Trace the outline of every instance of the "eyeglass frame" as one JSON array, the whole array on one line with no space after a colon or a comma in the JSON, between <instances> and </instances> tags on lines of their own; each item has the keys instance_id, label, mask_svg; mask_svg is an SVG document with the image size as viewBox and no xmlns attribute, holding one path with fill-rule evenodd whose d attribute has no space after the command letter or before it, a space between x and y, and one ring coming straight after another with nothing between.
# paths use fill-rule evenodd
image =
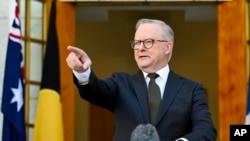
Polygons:
<instances>
[{"instance_id":1,"label":"eyeglass frame","mask_svg":"<svg viewBox=\"0 0 250 141\"><path fill-rule=\"evenodd\" d=\"M132 49L136 50L140 47L138 46L142 44L140 43L143 43L143 47L147 49L149 49L153 47L153 46L156 41L159 42L170 42L166 40L159 40L148 38L149 39L141 40L134 40L130 41L130 46L131 44ZM153 44L149 47L145 46L145 42L147 41L151 41L151 44ZM138 43L139 43L137 47L134 46Z\"/></svg>"}]
</instances>

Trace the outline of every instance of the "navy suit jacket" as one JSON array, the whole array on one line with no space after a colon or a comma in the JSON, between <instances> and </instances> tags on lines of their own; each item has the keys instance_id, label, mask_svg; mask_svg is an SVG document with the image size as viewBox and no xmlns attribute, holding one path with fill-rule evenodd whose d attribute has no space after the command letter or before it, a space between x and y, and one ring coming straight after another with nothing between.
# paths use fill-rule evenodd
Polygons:
<instances>
[{"instance_id":1,"label":"navy suit jacket","mask_svg":"<svg viewBox=\"0 0 250 141\"><path fill-rule=\"evenodd\" d=\"M171 70L170 70L165 89L163 98L161 102L158 116L156 121L154 124L162 141L173 141L178 138L182 137L186 138L190 141L215 141L217 136L216 130L211 119L206 97L205 92L201 84L195 82L177 75ZM79 85L75 75L74 78L74 82L78 88L80 96L84 99L94 104L107 109L114 113L115 131L113 141L130 141L131 132L135 129L138 124L143 124L150 123L150 116L148 102L148 93L146 83L142 72L140 70L135 74L130 75L130 74L118 72L113 74L112 77L105 79L99 79L92 70L88 85Z\"/></svg>"}]
</instances>

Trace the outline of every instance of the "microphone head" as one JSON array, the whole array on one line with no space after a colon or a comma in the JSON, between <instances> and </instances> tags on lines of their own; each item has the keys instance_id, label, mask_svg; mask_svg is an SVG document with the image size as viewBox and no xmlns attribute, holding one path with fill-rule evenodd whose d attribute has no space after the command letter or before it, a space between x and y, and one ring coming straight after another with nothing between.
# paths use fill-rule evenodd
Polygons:
<instances>
[{"instance_id":1,"label":"microphone head","mask_svg":"<svg viewBox=\"0 0 250 141\"><path fill-rule=\"evenodd\" d=\"M135 129L132 131L131 136L131 140L129 141L160 141L160 139L157 131L155 127L151 124L141 124L137 125Z\"/></svg>"}]
</instances>

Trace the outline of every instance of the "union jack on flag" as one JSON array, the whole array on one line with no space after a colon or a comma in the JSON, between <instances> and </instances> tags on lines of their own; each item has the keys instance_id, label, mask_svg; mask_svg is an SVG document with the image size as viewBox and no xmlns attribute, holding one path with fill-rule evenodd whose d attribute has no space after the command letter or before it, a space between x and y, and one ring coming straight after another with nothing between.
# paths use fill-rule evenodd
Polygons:
<instances>
[{"instance_id":1,"label":"union jack on flag","mask_svg":"<svg viewBox=\"0 0 250 141\"><path fill-rule=\"evenodd\" d=\"M20 25L19 12L18 5L16 0L10 0L15 3L15 13L14 17L10 31L8 41L7 51L6 55L5 70L3 84L3 90L2 105L1 109L3 114L3 124L2 137L2 141L26 141L25 132L24 107L24 63L21 42L21 34Z\"/></svg>"}]
</instances>

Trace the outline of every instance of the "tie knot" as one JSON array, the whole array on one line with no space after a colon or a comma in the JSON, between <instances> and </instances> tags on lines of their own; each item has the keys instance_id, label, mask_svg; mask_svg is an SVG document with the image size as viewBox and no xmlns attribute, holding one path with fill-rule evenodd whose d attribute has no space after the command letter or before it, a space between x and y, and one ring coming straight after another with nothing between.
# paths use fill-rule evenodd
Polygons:
<instances>
[{"instance_id":1,"label":"tie knot","mask_svg":"<svg viewBox=\"0 0 250 141\"><path fill-rule=\"evenodd\" d=\"M154 79L158 77L159 75L156 73L149 73L148 76L150 79Z\"/></svg>"}]
</instances>

